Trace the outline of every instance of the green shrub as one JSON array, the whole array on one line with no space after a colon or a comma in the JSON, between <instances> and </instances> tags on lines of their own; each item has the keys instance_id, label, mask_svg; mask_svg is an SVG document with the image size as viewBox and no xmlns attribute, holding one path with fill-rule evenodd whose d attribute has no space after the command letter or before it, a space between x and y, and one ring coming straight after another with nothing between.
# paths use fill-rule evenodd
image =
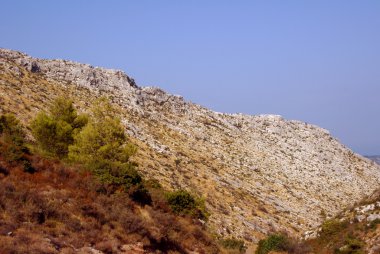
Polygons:
<instances>
[{"instance_id":1,"label":"green shrub","mask_svg":"<svg viewBox=\"0 0 380 254\"><path fill-rule=\"evenodd\" d=\"M279 234L272 234L274 235L270 235L265 239L259 241L258 246L255 253L258 254L266 254L270 252L271 251L284 251L287 249L288 245L288 239L285 235Z\"/></svg>"},{"instance_id":2,"label":"green shrub","mask_svg":"<svg viewBox=\"0 0 380 254\"><path fill-rule=\"evenodd\" d=\"M195 199L190 193L184 190L181 190L177 191L171 192L167 194L167 200L173 212L180 214L182 213L186 213L189 211L191 211L196 208L196 204Z\"/></svg>"},{"instance_id":3,"label":"green shrub","mask_svg":"<svg viewBox=\"0 0 380 254\"><path fill-rule=\"evenodd\" d=\"M222 239L220 242L220 243L223 248L228 249L236 250L241 253L244 253L247 248L246 247L243 240L239 240L235 238L229 238L225 239Z\"/></svg>"},{"instance_id":4,"label":"green shrub","mask_svg":"<svg viewBox=\"0 0 380 254\"><path fill-rule=\"evenodd\" d=\"M35 138L39 148L47 154L63 158L67 156L69 145L73 144L74 140L74 135L80 131L86 124L88 120L86 116L82 115L78 115L73 105L73 102L64 98L58 98L53 103L49 109L49 113L44 112L40 112L32 122L31 125L32 133Z\"/></svg>"},{"instance_id":5,"label":"green shrub","mask_svg":"<svg viewBox=\"0 0 380 254\"><path fill-rule=\"evenodd\" d=\"M9 162L13 162L26 161L24 154L29 152L25 145L25 134L23 130L21 125L14 115L9 114L5 114L0 116L0 154Z\"/></svg>"},{"instance_id":6,"label":"green shrub","mask_svg":"<svg viewBox=\"0 0 380 254\"><path fill-rule=\"evenodd\" d=\"M187 214L200 219L207 220L209 216L209 214L206 210L205 203L204 199L196 198L193 196L188 192L184 190L177 190L179 191L170 192L166 194L166 198L168 202L169 205L174 213L185 215L183 214Z\"/></svg>"}]
</instances>

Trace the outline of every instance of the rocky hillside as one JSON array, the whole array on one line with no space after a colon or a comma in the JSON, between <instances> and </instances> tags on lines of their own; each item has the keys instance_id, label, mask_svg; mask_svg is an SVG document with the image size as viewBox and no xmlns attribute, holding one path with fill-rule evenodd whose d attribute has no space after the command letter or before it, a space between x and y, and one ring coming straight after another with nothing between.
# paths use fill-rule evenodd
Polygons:
<instances>
[{"instance_id":1,"label":"rocky hillside","mask_svg":"<svg viewBox=\"0 0 380 254\"><path fill-rule=\"evenodd\" d=\"M313 231L309 231L306 235L306 246L320 254L341 253L364 253L375 254L380 253L380 191L377 191L368 197L346 209L333 218L327 220L317 229Z\"/></svg>"},{"instance_id":2,"label":"rocky hillside","mask_svg":"<svg viewBox=\"0 0 380 254\"><path fill-rule=\"evenodd\" d=\"M25 124L35 115L38 110L43 109L57 96L67 96L78 102L76 107L85 112L90 102L102 95L109 97L118 109L126 129L132 140L140 149L136 158L145 177L158 179L167 188L184 188L203 196L211 213L209 228L221 235L232 235L255 243L270 231L287 231L293 235L299 235L318 226L326 216L333 216L354 202L360 200L378 188L380 181L380 167L372 161L354 153L340 143L325 130L313 125L297 121L284 120L281 116L271 115L252 116L239 114L226 114L214 112L198 105L186 101L181 97L168 94L158 88L137 86L134 80L121 71L105 69L63 60L47 60L37 59L16 51L0 49L0 112L14 112Z\"/></svg>"}]
</instances>

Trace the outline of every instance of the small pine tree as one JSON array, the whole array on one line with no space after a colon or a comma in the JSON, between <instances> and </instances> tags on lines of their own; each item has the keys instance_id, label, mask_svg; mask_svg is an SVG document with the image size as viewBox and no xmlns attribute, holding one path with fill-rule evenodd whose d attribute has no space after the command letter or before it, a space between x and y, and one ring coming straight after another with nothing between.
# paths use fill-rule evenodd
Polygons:
<instances>
[{"instance_id":1,"label":"small pine tree","mask_svg":"<svg viewBox=\"0 0 380 254\"><path fill-rule=\"evenodd\" d=\"M119 118L115 116L115 111L109 102L104 98L100 98L94 105L92 109L92 117L84 128L74 136L74 143L69 148L69 159L75 162L83 164L87 168L94 172L98 176L102 182L118 186L124 186L126 190L142 181L141 177L135 169L136 165L130 161L130 157L136 152L136 147L129 143L123 127Z\"/></svg>"},{"instance_id":2,"label":"small pine tree","mask_svg":"<svg viewBox=\"0 0 380 254\"><path fill-rule=\"evenodd\" d=\"M73 102L64 98L58 98L53 103L49 109L49 113L43 112L38 114L31 124L32 133L36 140L38 145L45 153L62 158L66 157L68 153L68 149L69 145L73 144L74 140L73 136L81 130L86 124L88 120L85 115L78 115L73 105Z\"/></svg>"}]
</instances>

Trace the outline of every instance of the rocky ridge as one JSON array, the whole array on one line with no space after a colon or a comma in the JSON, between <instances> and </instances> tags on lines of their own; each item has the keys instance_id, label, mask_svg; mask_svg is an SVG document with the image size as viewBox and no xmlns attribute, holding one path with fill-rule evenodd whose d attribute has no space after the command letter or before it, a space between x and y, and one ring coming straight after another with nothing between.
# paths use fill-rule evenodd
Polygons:
<instances>
[{"instance_id":1,"label":"rocky ridge","mask_svg":"<svg viewBox=\"0 0 380 254\"><path fill-rule=\"evenodd\" d=\"M132 141L140 147L139 152L135 159L140 165L140 170L148 177L157 179L168 188L183 188L196 192L206 199L207 206L212 214L208 223L211 229L221 235L243 238L247 241L255 242L270 231L287 231L291 234L299 236L306 231L316 228L324 218L323 214L333 216L354 202L360 200L377 189L380 182L380 167L368 159L354 153L329 134L327 130L303 122L285 120L281 116L271 115L252 116L240 114L226 114L214 112L198 105L186 101L181 97L168 94L157 87L138 87L133 80L121 71L99 68L64 60L49 60L37 59L16 51L0 49L0 111L18 113L26 124L38 110L44 108L55 96L64 95L72 97L78 104L79 109L85 111L94 98L104 95L108 96L117 107Z\"/></svg>"},{"instance_id":2,"label":"rocky ridge","mask_svg":"<svg viewBox=\"0 0 380 254\"><path fill-rule=\"evenodd\" d=\"M374 155L376 156L365 156L365 157L370 159L374 161L375 162L380 165L380 156L378 155Z\"/></svg>"}]
</instances>

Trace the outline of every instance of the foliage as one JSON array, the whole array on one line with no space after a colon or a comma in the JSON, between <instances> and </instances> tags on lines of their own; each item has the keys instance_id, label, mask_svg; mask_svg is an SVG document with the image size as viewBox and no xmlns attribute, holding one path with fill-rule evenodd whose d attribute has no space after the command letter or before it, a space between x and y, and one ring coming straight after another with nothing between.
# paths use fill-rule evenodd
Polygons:
<instances>
[{"instance_id":1,"label":"foliage","mask_svg":"<svg viewBox=\"0 0 380 254\"><path fill-rule=\"evenodd\" d=\"M112 193L116 189L122 188L126 191L131 187L138 184L142 182L142 178L139 174L136 169L135 164L129 162L123 163L118 161L102 160L101 158L97 158L97 159L87 164L86 168L90 169L98 178L101 182L109 187Z\"/></svg>"},{"instance_id":2,"label":"foliage","mask_svg":"<svg viewBox=\"0 0 380 254\"><path fill-rule=\"evenodd\" d=\"M239 251L239 253L244 253L247 248L246 247L243 240L239 240L235 238L229 238L225 239L222 239L220 242L221 246L226 249L230 249Z\"/></svg>"},{"instance_id":3,"label":"foliage","mask_svg":"<svg viewBox=\"0 0 380 254\"><path fill-rule=\"evenodd\" d=\"M74 135L80 131L86 124L88 120L86 116L77 114L72 101L61 97L55 100L49 109L48 113L44 112L40 112L32 122L31 125L32 133L36 140L38 145L45 153L62 158L66 157L68 153L68 148L74 141Z\"/></svg>"},{"instance_id":4,"label":"foliage","mask_svg":"<svg viewBox=\"0 0 380 254\"><path fill-rule=\"evenodd\" d=\"M167 193L166 197L169 205L174 213L179 214L187 214L195 217L200 219L204 219L207 220L209 216L208 212L206 210L205 203L204 199L196 198L193 196L188 192L184 190L180 190L176 191Z\"/></svg>"},{"instance_id":5,"label":"foliage","mask_svg":"<svg viewBox=\"0 0 380 254\"><path fill-rule=\"evenodd\" d=\"M74 143L69 148L69 152L68 156L70 160L80 163L90 170L95 173L102 182L117 187L124 187L126 191L132 186L139 183L143 180L136 170L136 165L130 161L130 157L136 152L136 147L128 142L124 129L119 118L115 116L115 112L111 105L106 99L102 98L96 102L92 110L92 118L90 118L88 124L78 133L74 137Z\"/></svg>"},{"instance_id":6,"label":"foliage","mask_svg":"<svg viewBox=\"0 0 380 254\"><path fill-rule=\"evenodd\" d=\"M25 134L20 123L14 115L9 114L5 114L0 116L0 153L4 158L7 162L11 163L16 162L21 162L25 171L33 172L34 171L29 161L26 159L25 154L29 152L25 144Z\"/></svg>"},{"instance_id":7,"label":"foliage","mask_svg":"<svg viewBox=\"0 0 380 254\"><path fill-rule=\"evenodd\" d=\"M255 253L258 254L266 254L270 252L271 251L283 251L287 249L288 243L288 239L285 235L279 234L274 234L270 235L265 239L259 241L258 246Z\"/></svg>"}]
</instances>

